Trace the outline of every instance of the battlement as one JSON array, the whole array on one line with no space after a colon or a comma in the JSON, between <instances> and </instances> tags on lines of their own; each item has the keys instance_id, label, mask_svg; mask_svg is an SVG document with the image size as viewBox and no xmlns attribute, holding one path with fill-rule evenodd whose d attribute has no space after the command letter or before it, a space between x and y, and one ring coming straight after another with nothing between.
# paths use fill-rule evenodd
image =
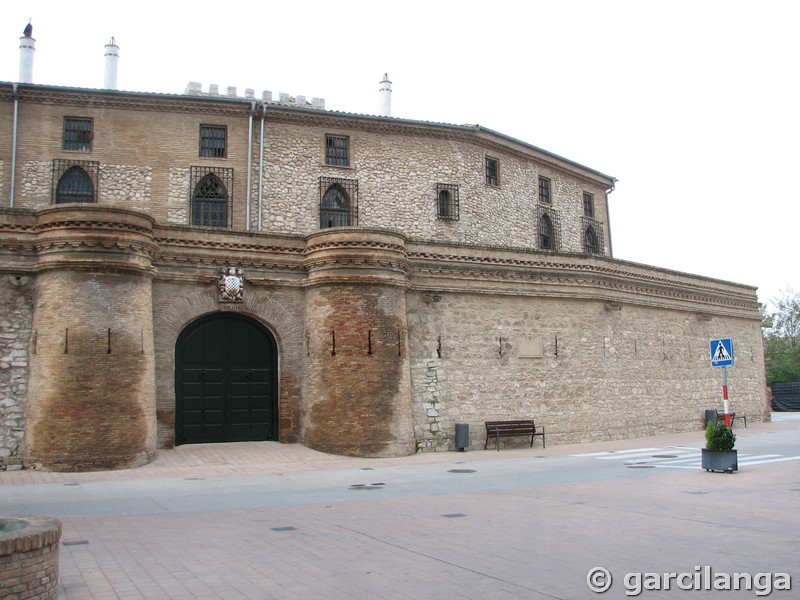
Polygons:
<instances>
[{"instance_id":1,"label":"battlement","mask_svg":"<svg viewBox=\"0 0 800 600\"><path fill-rule=\"evenodd\" d=\"M325 101L321 98L313 98L308 102L305 95L301 95L293 96L287 93L280 92L277 99L273 99L273 93L267 89L261 92L261 102L321 110L325 110ZM238 96L236 86L228 86L225 94L220 93L218 84L209 84L208 91L203 92L201 83L190 81L187 85L184 94L192 96L242 98L249 100L255 100L255 91L251 88L246 88L243 96Z\"/></svg>"}]
</instances>

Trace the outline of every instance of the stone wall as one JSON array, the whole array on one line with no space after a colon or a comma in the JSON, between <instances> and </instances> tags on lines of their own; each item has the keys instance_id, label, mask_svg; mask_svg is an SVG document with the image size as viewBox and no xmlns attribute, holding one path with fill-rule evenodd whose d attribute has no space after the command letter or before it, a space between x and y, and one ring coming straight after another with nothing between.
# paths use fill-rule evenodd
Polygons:
<instances>
[{"instance_id":1,"label":"stone wall","mask_svg":"<svg viewBox=\"0 0 800 600\"><path fill-rule=\"evenodd\" d=\"M534 249L538 244L537 204L539 175L551 179L552 208L558 212L561 224L562 251L583 252L583 191L592 193L595 199L596 219L603 224L604 253L610 253L606 191L600 181L577 176L533 158L476 138L454 135L449 139L416 132L312 126L269 120L265 148L263 230L282 233L311 233L319 228L319 176L358 180L358 225L367 227L396 229L411 238ZM333 167L324 164L324 142L326 133L349 137L352 160L352 167ZM436 183L458 184L460 219L455 221L437 219ZM485 183L484 160L487 155L499 159L501 173L499 186L490 186Z\"/></svg>"},{"instance_id":2,"label":"stone wall","mask_svg":"<svg viewBox=\"0 0 800 600\"><path fill-rule=\"evenodd\" d=\"M0 469L18 469L22 467L23 445L26 422L28 375L28 352L32 328L32 313L33 307L31 279L27 276L17 275L1 275L0 280Z\"/></svg>"},{"instance_id":3,"label":"stone wall","mask_svg":"<svg viewBox=\"0 0 800 600\"><path fill-rule=\"evenodd\" d=\"M454 293L443 294L439 302L429 303L413 292L409 297L409 330L417 444L426 449L452 449L455 422L469 422L472 448L483 443L483 420L532 418L545 427L551 444L612 440L702 429L704 408L721 407L721 371L709 365L709 339L728 335L735 339L737 362L729 371L729 391L733 407L753 420L768 420L761 356L761 341L752 321L726 318L699 321L695 315L644 307L627 306L610 312L600 301L499 297ZM532 342L542 349L542 356L522 357L519 352Z\"/></svg>"}]
</instances>

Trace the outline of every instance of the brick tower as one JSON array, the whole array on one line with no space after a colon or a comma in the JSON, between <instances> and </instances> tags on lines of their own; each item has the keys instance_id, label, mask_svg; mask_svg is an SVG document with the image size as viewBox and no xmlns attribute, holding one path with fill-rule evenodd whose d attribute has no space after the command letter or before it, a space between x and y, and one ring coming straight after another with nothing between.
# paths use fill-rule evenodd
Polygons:
<instances>
[{"instance_id":1,"label":"brick tower","mask_svg":"<svg viewBox=\"0 0 800 600\"><path fill-rule=\"evenodd\" d=\"M406 312L406 296L408 267L404 236L389 230L343 228L323 231L307 236L306 267L306 362L303 386L304 440L311 448L343 455L378 457L407 455L415 451L412 416Z\"/></svg>"},{"instance_id":2,"label":"brick tower","mask_svg":"<svg viewBox=\"0 0 800 600\"><path fill-rule=\"evenodd\" d=\"M35 284L25 467L69 471L134 467L150 462L155 456L156 436L152 301L152 257L157 248L153 240L153 220L145 214L118 208L71 204L39 211L35 243Z\"/></svg>"}]
</instances>

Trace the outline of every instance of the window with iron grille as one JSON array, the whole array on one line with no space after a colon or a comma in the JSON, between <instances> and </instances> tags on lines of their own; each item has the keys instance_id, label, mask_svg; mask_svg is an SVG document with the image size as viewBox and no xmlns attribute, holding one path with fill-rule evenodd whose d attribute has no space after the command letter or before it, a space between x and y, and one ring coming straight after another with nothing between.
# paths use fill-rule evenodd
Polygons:
<instances>
[{"instance_id":1,"label":"window with iron grille","mask_svg":"<svg viewBox=\"0 0 800 600\"><path fill-rule=\"evenodd\" d=\"M538 181L539 191L539 202L550 204L551 202L551 182L549 178L539 177Z\"/></svg>"},{"instance_id":2,"label":"window with iron grille","mask_svg":"<svg viewBox=\"0 0 800 600\"><path fill-rule=\"evenodd\" d=\"M493 186L499 185L499 162L497 159L486 157L485 160L485 166L486 184Z\"/></svg>"},{"instance_id":3,"label":"window with iron grille","mask_svg":"<svg viewBox=\"0 0 800 600\"><path fill-rule=\"evenodd\" d=\"M227 127L218 125L204 125L200 124L200 145L199 156L210 158L226 158L227 154Z\"/></svg>"},{"instance_id":4,"label":"window with iron grille","mask_svg":"<svg viewBox=\"0 0 800 600\"><path fill-rule=\"evenodd\" d=\"M351 179L320 177L319 187L320 193L320 228L340 227L357 225L358 205L358 181Z\"/></svg>"},{"instance_id":5,"label":"window with iron grille","mask_svg":"<svg viewBox=\"0 0 800 600\"><path fill-rule=\"evenodd\" d=\"M584 239L584 251L588 254L604 254L604 243L603 224L597 220L587 217L583 217Z\"/></svg>"},{"instance_id":6,"label":"window with iron grille","mask_svg":"<svg viewBox=\"0 0 800 600\"><path fill-rule=\"evenodd\" d=\"M52 200L53 204L71 203L93 203L97 201L97 197L99 178L99 162L93 161L76 161L60 159L54 159L53 164Z\"/></svg>"},{"instance_id":7,"label":"window with iron grille","mask_svg":"<svg viewBox=\"0 0 800 600\"><path fill-rule=\"evenodd\" d=\"M459 190L458 185L438 183L436 185L437 211L437 215L438 219L455 221L459 220Z\"/></svg>"},{"instance_id":8,"label":"window with iron grille","mask_svg":"<svg viewBox=\"0 0 800 600\"><path fill-rule=\"evenodd\" d=\"M548 250L552 249L552 223L548 215L546 214L540 218L539 226L540 248Z\"/></svg>"},{"instance_id":9,"label":"window with iron grille","mask_svg":"<svg viewBox=\"0 0 800 600\"><path fill-rule=\"evenodd\" d=\"M349 137L345 136L326 135L325 161L327 165L338 166L342 166L346 167L350 165L349 156Z\"/></svg>"},{"instance_id":10,"label":"window with iron grille","mask_svg":"<svg viewBox=\"0 0 800 600\"><path fill-rule=\"evenodd\" d=\"M548 205L544 205L540 203L537 210L538 222L538 248L544 250L559 251L561 248L561 228L559 212L555 209Z\"/></svg>"},{"instance_id":11,"label":"window with iron grille","mask_svg":"<svg viewBox=\"0 0 800 600\"><path fill-rule=\"evenodd\" d=\"M64 117L63 150L68 151L90 152L92 150L93 130L93 119L89 118L73 117Z\"/></svg>"},{"instance_id":12,"label":"window with iron grille","mask_svg":"<svg viewBox=\"0 0 800 600\"><path fill-rule=\"evenodd\" d=\"M197 226L218 227L229 227L232 221L233 195L233 169L192 166L190 177L192 224Z\"/></svg>"},{"instance_id":13,"label":"window with iron grille","mask_svg":"<svg viewBox=\"0 0 800 600\"><path fill-rule=\"evenodd\" d=\"M584 216L592 218L595 216L594 211L594 203L593 194L585 192L583 192L583 196Z\"/></svg>"}]
</instances>

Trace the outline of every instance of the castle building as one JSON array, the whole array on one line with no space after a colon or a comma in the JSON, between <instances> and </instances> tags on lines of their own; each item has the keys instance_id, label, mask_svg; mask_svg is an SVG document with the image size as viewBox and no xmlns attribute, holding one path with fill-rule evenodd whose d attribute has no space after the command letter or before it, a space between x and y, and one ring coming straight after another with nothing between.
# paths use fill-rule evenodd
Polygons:
<instances>
[{"instance_id":1,"label":"castle building","mask_svg":"<svg viewBox=\"0 0 800 600\"><path fill-rule=\"evenodd\" d=\"M454 449L455 423L470 423L471 445L481 446L484 420L532 417L545 426L551 444L606 440L701 429L704 409L721 404L719 375L709 364L709 339L733 337L737 356L729 381L733 406L753 420L768 419L759 311L754 287L614 259L608 200L615 178L485 127L422 122L392 117L388 74L379 85L379 116L326 111L322 99L244 92L190 83L181 95L127 92L116 90L117 45L109 42L104 89L67 88L32 83L32 36L21 38L21 81L0 85L0 468L79 470L135 467L151 461L159 449L189 443L273 440L345 455L378 457Z\"/></svg>"}]
</instances>

